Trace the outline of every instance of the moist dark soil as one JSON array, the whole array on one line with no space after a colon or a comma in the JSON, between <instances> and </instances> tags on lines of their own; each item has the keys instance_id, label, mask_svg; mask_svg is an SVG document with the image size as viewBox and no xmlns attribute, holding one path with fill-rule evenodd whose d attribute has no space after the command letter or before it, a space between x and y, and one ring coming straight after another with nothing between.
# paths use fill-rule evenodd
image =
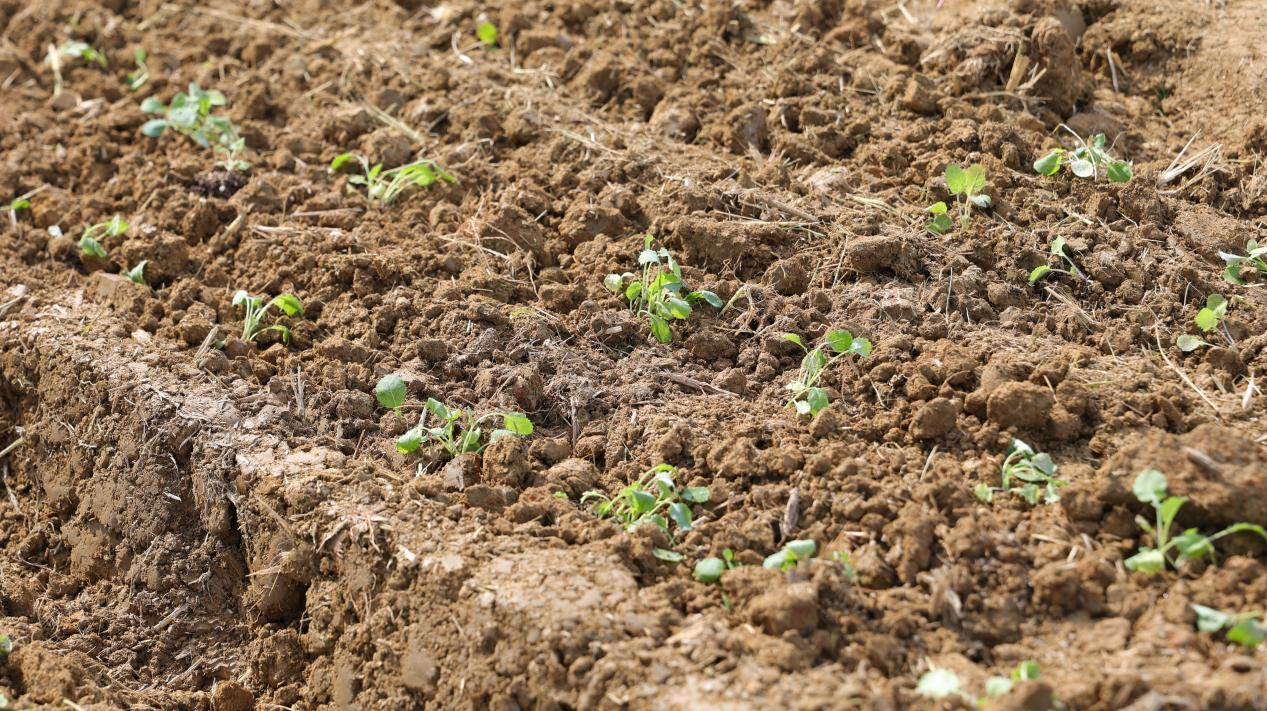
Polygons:
<instances>
[{"instance_id":1,"label":"moist dark soil","mask_svg":"<svg viewBox=\"0 0 1267 711\"><path fill-rule=\"evenodd\" d=\"M1196 630L1192 603L1236 613L1267 609L1267 545L1249 535L1220 540L1217 558L1152 575L1128 571L1123 561L1153 540L1136 525L1132 479L1151 466L1188 500L1177 525L1211 530L1236 521L1267 524L1267 294L1262 277L1229 285L1219 254L1267 240L1267 67L1258 0L950 0L450 2L309 0L221 2L0 0L0 199L28 195L31 205L0 224L0 629L14 644L0 660L0 692L18 709L666 709L972 708L967 699L924 700L914 687L931 666L953 670L971 693L1028 659L1042 676L989 703L995 709L1267 709L1267 654ZM601 282L605 273L634 271L645 233L680 260L686 281L731 303L725 311L701 304L664 345ZM679 483L710 489L692 530L670 540L651 526L627 532L579 502L590 489L613 493L659 463L674 465ZM223 92L246 145L247 173L215 173L216 156L180 135L142 136L142 99L168 100L191 83ZM478 412L524 411L536 431L454 459L433 445L402 455L393 446L431 397ZM801 355L784 332L815 342L833 328L872 340L873 354L836 363L823 377L832 405L811 419L785 404ZM455 176L380 205L327 165L344 151L393 167L428 158ZM1015 437L1052 456L1066 485L1055 503L974 496L977 485L998 486L1002 459ZM1053 148L1078 146L1071 134L1105 133L1113 154L1133 163L1131 183L1036 175L1031 164ZM983 165L992 205L943 235L926 230L928 204L950 198L942 172L951 163ZM304 317L265 317L290 329L244 340L236 290L301 298ZM78 235L117 214L130 224L102 258L79 257ZM63 57L60 95L45 56L71 38L100 50L106 65ZM819 554L782 573L760 563L791 539L814 539ZM741 565L710 585L692 579L693 563L730 548ZM1080 272L1028 282L1058 236ZM390 372L405 379L409 397L400 414L377 406L373 386ZM1230 302L1222 327L1203 336L1192 319L1213 292ZM133 92L124 82L138 47L148 52L149 81ZM483 46L475 30L485 18L499 28L498 46ZM1182 333L1211 343L1186 354L1173 345ZM118 275L145 260L145 286Z\"/></svg>"}]
</instances>

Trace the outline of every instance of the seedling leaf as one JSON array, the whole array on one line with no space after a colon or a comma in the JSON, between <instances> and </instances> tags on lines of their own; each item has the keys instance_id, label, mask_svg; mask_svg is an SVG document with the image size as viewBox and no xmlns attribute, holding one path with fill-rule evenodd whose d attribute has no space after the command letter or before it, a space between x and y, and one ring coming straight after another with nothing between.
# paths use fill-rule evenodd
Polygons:
<instances>
[{"instance_id":1,"label":"seedling leaf","mask_svg":"<svg viewBox=\"0 0 1267 711\"><path fill-rule=\"evenodd\" d=\"M385 376L378 381L375 388L375 395L378 402L382 407L399 412L406 399L406 386L402 378L398 375L393 373Z\"/></svg>"}]
</instances>

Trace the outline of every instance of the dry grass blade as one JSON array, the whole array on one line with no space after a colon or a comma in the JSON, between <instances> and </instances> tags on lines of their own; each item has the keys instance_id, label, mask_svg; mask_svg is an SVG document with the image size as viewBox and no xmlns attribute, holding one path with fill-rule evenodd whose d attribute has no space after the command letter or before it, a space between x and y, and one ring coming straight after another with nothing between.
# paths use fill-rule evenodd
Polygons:
<instances>
[{"instance_id":1,"label":"dry grass blade","mask_svg":"<svg viewBox=\"0 0 1267 711\"><path fill-rule=\"evenodd\" d=\"M1156 181L1158 188L1163 188L1194 168L1197 168L1197 172L1182 185L1162 192L1167 195L1181 192L1189 186L1200 181L1208 175L1227 172L1222 153L1222 143L1211 144L1185 157L1189 149L1198 136L1198 131L1187 143L1166 169L1160 172Z\"/></svg>"}]
</instances>

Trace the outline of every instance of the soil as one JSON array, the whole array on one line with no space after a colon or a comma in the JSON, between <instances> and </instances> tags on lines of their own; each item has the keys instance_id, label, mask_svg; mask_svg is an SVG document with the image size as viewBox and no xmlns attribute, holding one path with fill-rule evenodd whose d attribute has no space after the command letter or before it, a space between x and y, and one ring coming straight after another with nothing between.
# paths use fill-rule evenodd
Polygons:
<instances>
[{"instance_id":1,"label":"soil","mask_svg":"<svg viewBox=\"0 0 1267 711\"><path fill-rule=\"evenodd\" d=\"M1155 466L1189 499L1180 526L1266 523L1267 305L1263 280L1225 284L1218 254L1267 237L1267 66L1257 0L786 1L441 3L413 0L251 2L0 0L0 198L30 194L31 206L0 226L0 450L21 439L0 461L0 628L15 644L0 661L0 692L19 709L665 709L971 708L966 700L921 700L914 685L930 665L954 670L972 691L1029 659L1042 673L988 709L1267 709L1267 654L1197 631L1190 603L1232 611L1267 610L1266 545L1245 535L1219 541L1219 560L1153 576L1128 572L1122 561L1151 540L1135 525L1134 475ZM647 231L681 261L687 282L735 302L724 312L703 305L663 344L602 285L602 274L633 270ZM578 503L587 490L614 492L660 462L676 466L681 483L711 489L694 529L671 542L647 527L628 533ZM222 91L247 143L248 172L228 173L183 136L142 137L142 98L168 100L191 82ZM537 429L453 460L431 447L407 456L393 447L430 397L482 411L523 410ZM872 339L872 356L833 366L825 379L834 403L811 421L784 405L801 356L784 331L815 340L834 327ZM326 166L345 150L394 166L425 156L456 176L380 207ZM1000 464L1014 436L1053 456L1068 483L1056 504L974 497L976 484L998 485ZM1128 185L1035 175L1030 164L1051 148L1075 146L1061 122L1085 136L1099 131L1136 172ZM924 231L927 204L946 197L946 163L983 164L993 206L944 236ZM250 343L241 339L234 291L298 295L306 314ZM1224 331L1186 355L1171 344L1213 292L1231 300ZM118 213L131 225L103 259L81 258L72 236ZM63 59L63 92L55 98L46 52L70 38L100 49L107 66ZM785 573L761 568L761 560L795 537L816 540L820 554ZM1058 235L1086 276L1027 280ZM731 548L742 565L709 586L692 580L693 562ZM376 406L373 385L389 372L405 378L410 398L400 415ZM122 83L138 46L147 49L150 79L135 93ZM474 30L485 16L499 27L499 48L482 47ZM149 289L117 275L144 259ZM677 565L654 556L667 545L686 557ZM1198 163L1168 171L1182 149Z\"/></svg>"}]
</instances>

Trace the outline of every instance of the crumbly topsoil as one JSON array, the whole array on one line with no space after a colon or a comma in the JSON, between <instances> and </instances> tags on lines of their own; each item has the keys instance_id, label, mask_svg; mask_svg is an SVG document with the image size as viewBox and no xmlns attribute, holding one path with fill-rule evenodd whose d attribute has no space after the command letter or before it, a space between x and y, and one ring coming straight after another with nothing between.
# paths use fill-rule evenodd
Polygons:
<instances>
[{"instance_id":1,"label":"crumbly topsoil","mask_svg":"<svg viewBox=\"0 0 1267 711\"><path fill-rule=\"evenodd\" d=\"M0 462L0 629L15 645L0 661L0 690L17 708L152 709L893 709L921 706L914 683L930 664L957 672L967 690L1032 658L1042 676L989 705L997 709L1267 709L1267 656L1195 630L1190 603L1234 611L1267 609L1264 543L1245 537L1221 541L1219 561L1146 577L1122 566L1142 543L1131 479L1155 466L1189 502L1181 526L1267 521L1267 450L1264 446L1267 298L1263 281L1226 285L1218 255L1267 238L1266 67L1257 0L1012 0L1007 3L858 0L449 3L317 0L219 2L0 0L0 199L32 192L31 207L0 227L0 448L22 439ZM713 495L694 530L673 543L687 561L674 566L652 555L668 542L645 528L629 535L577 504L585 490L614 491L662 461ZM704 306L663 346L602 287L602 274L631 270L648 230L681 260L688 281L736 302L725 314ZM142 98L168 99L191 82L223 92L248 144L246 176L215 174L212 156L178 135L142 138ZM483 411L514 408L531 416L537 433L452 462L433 450L402 456L392 446L430 396ZM783 404L800 356L783 332L814 338L841 327L873 340L875 353L826 375L834 404L811 422ZM458 177L379 207L326 168L344 150L395 166L422 154ZM992 484L1013 436L1053 455L1068 483L1058 503L1032 506L1009 494L983 504L972 488ZM1030 164L1050 148L1074 146L1060 122L1087 136L1100 131L1136 171L1128 185L1035 175ZM926 205L946 197L946 163L983 164L994 206L945 236L924 231ZM302 298L291 341L242 342L235 290ZM1171 345L1211 292L1231 298L1225 332L1189 355ZM82 260L72 238L117 213L131 224L102 260ZM57 100L45 54L71 37L103 51L108 67L66 60ZM1086 276L1027 282L1057 235ZM817 540L819 557L785 574L759 562L793 537ZM692 563L729 547L745 565L708 586L691 579ZM400 416L375 405L373 383L393 371L406 378L410 399ZM136 93L123 84L137 46L148 50L150 80ZM483 15L500 28L500 48L482 48L474 32ZM144 259L151 291L115 275Z\"/></svg>"}]
</instances>

